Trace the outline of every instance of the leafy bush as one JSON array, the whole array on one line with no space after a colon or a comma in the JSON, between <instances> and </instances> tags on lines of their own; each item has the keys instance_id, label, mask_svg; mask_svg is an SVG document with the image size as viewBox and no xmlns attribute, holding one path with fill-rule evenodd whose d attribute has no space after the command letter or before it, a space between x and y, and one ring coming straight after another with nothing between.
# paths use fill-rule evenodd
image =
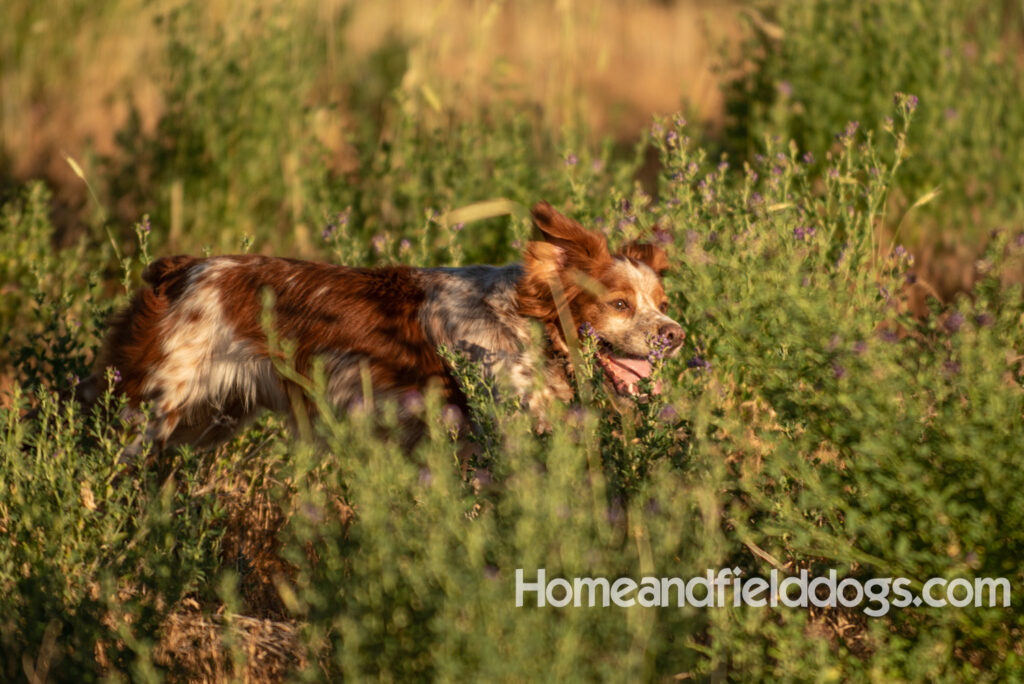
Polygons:
<instances>
[{"instance_id":1,"label":"leafy bush","mask_svg":"<svg viewBox=\"0 0 1024 684\"><path fill-rule=\"evenodd\" d=\"M1024 163L1024 85L1017 60L1023 17L1011 3L913 2L878 0L854 3L782 1L770 4L769 21L753 22L743 58L752 62L744 77L734 82L727 95L730 123L729 148L743 155L758 149L766 135L795 139L804 149L825 149L849 121L876 122L889 113L893 92L915 93L921 102L908 143L911 153L898 183L907 205L938 187L946 200L921 211L930 212L925 225L937 224L962 238L977 239L1004 222L1022 223L1022 187L1019 175L1005 172Z\"/></svg>"}]
</instances>

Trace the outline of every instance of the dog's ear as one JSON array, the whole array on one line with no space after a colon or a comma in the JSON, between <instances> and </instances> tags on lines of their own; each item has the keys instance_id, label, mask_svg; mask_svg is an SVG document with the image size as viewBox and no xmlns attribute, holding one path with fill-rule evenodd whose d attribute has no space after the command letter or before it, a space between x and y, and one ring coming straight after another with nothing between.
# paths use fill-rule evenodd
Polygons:
<instances>
[{"instance_id":1,"label":"dog's ear","mask_svg":"<svg viewBox=\"0 0 1024 684\"><path fill-rule=\"evenodd\" d=\"M557 317L557 308L552 289L552 282L559 282L566 265L566 252L561 248L548 242L534 241L529 243L524 255L523 266L523 276L517 284L517 294L519 314L548 322L555 321Z\"/></svg>"},{"instance_id":2,"label":"dog's ear","mask_svg":"<svg viewBox=\"0 0 1024 684\"><path fill-rule=\"evenodd\" d=\"M661 278L669 267L668 257L662 248L652 244L635 242L636 241L627 244L619 251L618 256L622 256L647 265Z\"/></svg>"},{"instance_id":3,"label":"dog's ear","mask_svg":"<svg viewBox=\"0 0 1024 684\"><path fill-rule=\"evenodd\" d=\"M577 222L561 214L548 203L543 201L537 203L531 211L534 222L546 241L564 251L568 257L569 262L577 261L580 257L598 262L609 257L606 239L600 234L587 230Z\"/></svg>"}]
</instances>

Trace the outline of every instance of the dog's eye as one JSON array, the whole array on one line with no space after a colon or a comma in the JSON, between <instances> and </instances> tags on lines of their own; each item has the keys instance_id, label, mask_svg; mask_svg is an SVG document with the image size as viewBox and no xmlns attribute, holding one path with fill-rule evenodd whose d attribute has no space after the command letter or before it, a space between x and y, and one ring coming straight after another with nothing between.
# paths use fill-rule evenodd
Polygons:
<instances>
[{"instance_id":1,"label":"dog's eye","mask_svg":"<svg viewBox=\"0 0 1024 684\"><path fill-rule=\"evenodd\" d=\"M613 302L613 305L615 309L624 311L629 309L629 304L626 300L622 299L618 299Z\"/></svg>"},{"instance_id":2,"label":"dog's eye","mask_svg":"<svg viewBox=\"0 0 1024 684\"><path fill-rule=\"evenodd\" d=\"M663 314L667 313L668 305L668 303L669 302L665 301L660 304L659 308L660 310Z\"/></svg>"}]
</instances>

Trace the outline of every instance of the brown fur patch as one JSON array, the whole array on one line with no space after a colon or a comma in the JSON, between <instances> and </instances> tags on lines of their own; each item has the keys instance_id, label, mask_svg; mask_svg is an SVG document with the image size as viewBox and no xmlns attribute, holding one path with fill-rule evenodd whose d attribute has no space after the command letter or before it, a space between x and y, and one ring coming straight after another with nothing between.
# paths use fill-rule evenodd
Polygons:
<instances>
[{"instance_id":1,"label":"brown fur patch","mask_svg":"<svg viewBox=\"0 0 1024 684\"><path fill-rule=\"evenodd\" d=\"M324 354L341 351L366 356L375 388L400 391L422 387L431 378L440 378L445 389L453 395L459 392L443 361L427 339L417 316L426 295L409 267L392 267L376 269L343 267L314 262L252 256L231 258L239 265L216 274L216 282L227 319L239 336L253 342L266 354L266 340L261 323L263 290L269 290L274 296L273 316L274 326L281 336L295 343L295 364L300 373L309 373L313 359Z\"/></svg>"},{"instance_id":2,"label":"brown fur patch","mask_svg":"<svg viewBox=\"0 0 1024 684\"><path fill-rule=\"evenodd\" d=\"M645 264L649 267L660 277L668 270L669 264L667 256L663 249L654 245L643 243L639 243L634 241L626 245L620 250L619 255L626 257L633 261Z\"/></svg>"}]
</instances>

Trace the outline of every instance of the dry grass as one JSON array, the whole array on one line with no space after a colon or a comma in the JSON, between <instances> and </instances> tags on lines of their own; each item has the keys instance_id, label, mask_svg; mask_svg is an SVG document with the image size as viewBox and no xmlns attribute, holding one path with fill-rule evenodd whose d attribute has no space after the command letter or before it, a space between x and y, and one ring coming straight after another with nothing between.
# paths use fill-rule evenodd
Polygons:
<instances>
[{"instance_id":1,"label":"dry grass","mask_svg":"<svg viewBox=\"0 0 1024 684\"><path fill-rule=\"evenodd\" d=\"M320 83L335 84L341 61L367 55L395 36L411 46L409 67L401 86L428 110L435 104L455 113L476 109L493 97L518 97L540 106L551 126L583 118L596 134L629 138L650 121L651 113L669 113L683 109L711 125L720 121L722 104L714 68L717 44L737 35L736 11L726 4L686 0L668 6L645 0L618 0L498 3L468 0L355 2L343 0L301 0L288 10L318 17L327 51L324 63L313 65ZM145 133L151 133L164 107L160 87L163 36L153 20L175 6L169 1L118 0L99 16L91 14L73 26L58 18L35 21L30 27L33 48L21 63L0 70L0 155L13 182L41 176L56 188L58 212L80 212L86 204L85 190L63 158L67 154L88 164L90 156L117 153L115 138L135 104ZM223 0L213 0L205 5L206 27L245 32L251 9ZM344 164L345 112L323 121L321 136ZM353 13L342 35L332 34L337 16L348 9ZM0 31L0 44L19 37ZM264 7L281 5L280 0L260 0Z\"/></svg>"},{"instance_id":2,"label":"dry grass","mask_svg":"<svg viewBox=\"0 0 1024 684\"><path fill-rule=\"evenodd\" d=\"M238 616L204 615L194 610L183 610L171 614L163 624L161 639L154 653L156 662L170 669L172 674L181 681L204 682L242 681L255 683L283 681L287 674L307 664L298 637L298 626L292 622ZM233 655L241 658L239 663L234 661Z\"/></svg>"},{"instance_id":3,"label":"dry grass","mask_svg":"<svg viewBox=\"0 0 1024 684\"><path fill-rule=\"evenodd\" d=\"M628 139L649 123L652 114L666 114L685 109L702 121L716 123L721 121L722 101L715 69L719 47L738 37L737 10L733 4L684 0L671 4L658 4L645 0L540 3L536 2L501 3L460 0L426 3L411 0L359 4L346 39L357 52L371 50L383 35L396 35L412 43L410 66L402 85L410 91L431 90L445 108L458 101L469 107L510 92L541 104L550 124L557 125L581 116L594 131Z\"/></svg>"}]
</instances>

